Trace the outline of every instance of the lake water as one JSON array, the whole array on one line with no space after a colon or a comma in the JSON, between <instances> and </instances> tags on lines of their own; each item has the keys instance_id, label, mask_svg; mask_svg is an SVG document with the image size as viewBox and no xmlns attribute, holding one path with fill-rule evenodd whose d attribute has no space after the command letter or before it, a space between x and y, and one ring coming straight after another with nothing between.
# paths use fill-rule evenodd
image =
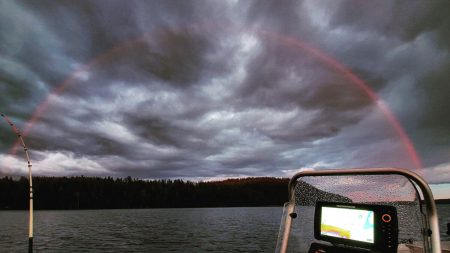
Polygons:
<instances>
[{"instance_id":1,"label":"lake water","mask_svg":"<svg viewBox=\"0 0 450 253\"><path fill-rule=\"evenodd\" d=\"M274 252L282 211L282 207L258 207L256 208L208 208L104 210L66 211L35 211L35 252L187 252ZM27 222L28 216L26 211L0 211L0 252L26 252L28 240L27 235ZM450 240L449 236L445 235L446 223L450 222L450 205L438 205L442 240Z\"/></svg>"}]
</instances>

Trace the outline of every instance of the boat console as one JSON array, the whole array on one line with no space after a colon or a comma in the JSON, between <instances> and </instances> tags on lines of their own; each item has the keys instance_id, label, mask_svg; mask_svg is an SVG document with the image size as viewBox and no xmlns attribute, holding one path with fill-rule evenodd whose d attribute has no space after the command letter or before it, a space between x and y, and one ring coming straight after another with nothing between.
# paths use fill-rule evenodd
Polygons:
<instances>
[{"instance_id":1,"label":"boat console","mask_svg":"<svg viewBox=\"0 0 450 253\"><path fill-rule=\"evenodd\" d=\"M410 250L419 248L424 252L441 253L440 240L436 206L429 186L420 176L408 170L393 168L373 169L344 169L305 171L295 174L289 184L289 202L285 204L277 245L276 252L341 253L385 253L416 252Z\"/></svg>"}]
</instances>

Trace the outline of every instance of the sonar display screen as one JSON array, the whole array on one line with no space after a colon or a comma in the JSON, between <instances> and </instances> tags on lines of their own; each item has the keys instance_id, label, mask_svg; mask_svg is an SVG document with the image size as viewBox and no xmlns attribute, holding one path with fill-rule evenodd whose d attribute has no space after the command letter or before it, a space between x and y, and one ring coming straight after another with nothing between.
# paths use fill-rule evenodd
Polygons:
<instances>
[{"instance_id":1,"label":"sonar display screen","mask_svg":"<svg viewBox=\"0 0 450 253\"><path fill-rule=\"evenodd\" d=\"M370 243L374 243L374 211L358 209L354 209L335 207L327 207L323 206L321 212L320 235L347 239Z\"/></svg>"}]
</instances>

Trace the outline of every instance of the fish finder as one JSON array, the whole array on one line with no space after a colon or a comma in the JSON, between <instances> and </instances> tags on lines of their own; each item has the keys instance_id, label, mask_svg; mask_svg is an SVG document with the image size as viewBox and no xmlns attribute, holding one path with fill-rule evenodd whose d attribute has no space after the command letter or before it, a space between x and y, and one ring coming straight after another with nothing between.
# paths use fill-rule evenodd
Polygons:
<instances>
[{"instance_id":1,"label":"fish finder","mask_svg":"<svg viewBox=\"0 0 450 253\"><path fill-rule=\"evenodd\" d=\"M376 205L345 203L321 202L317 202L315 210L314 231L314 235L316 239L329 242L338 247L340 246L348 248L342 252L350 252L347 250L351 248L360 249L365 249L370 251L391 253L392 252L397 252L398 240L398 227L397 212L395 207L386 205ZM334 250L333 252L341 252Z\"/></svg>"}]
</instances>

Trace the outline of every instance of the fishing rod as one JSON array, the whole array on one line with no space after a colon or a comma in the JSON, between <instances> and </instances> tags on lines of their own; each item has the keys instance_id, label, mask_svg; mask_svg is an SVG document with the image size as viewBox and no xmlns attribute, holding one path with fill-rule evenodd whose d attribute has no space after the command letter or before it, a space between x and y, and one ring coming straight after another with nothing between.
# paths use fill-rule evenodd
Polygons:
<instances>
[{"instance_id":1,"label":"fishing rod","mask_svg":"<svg viewBox=\"0 0 450 253\"><path fill-rule=\"evenodd\" d=\"M30 157L28 153L28 149L21 134L19 130L16 126L7 116L2 113L1 116L2 117L6 120L13 130L17 136L23 148L25 153L25 157L27 161L28 166L29 180L29 236L28 253L32 253L33 249L33 196L32 179L32 175Z\"/></svg>"}]
</instances>

